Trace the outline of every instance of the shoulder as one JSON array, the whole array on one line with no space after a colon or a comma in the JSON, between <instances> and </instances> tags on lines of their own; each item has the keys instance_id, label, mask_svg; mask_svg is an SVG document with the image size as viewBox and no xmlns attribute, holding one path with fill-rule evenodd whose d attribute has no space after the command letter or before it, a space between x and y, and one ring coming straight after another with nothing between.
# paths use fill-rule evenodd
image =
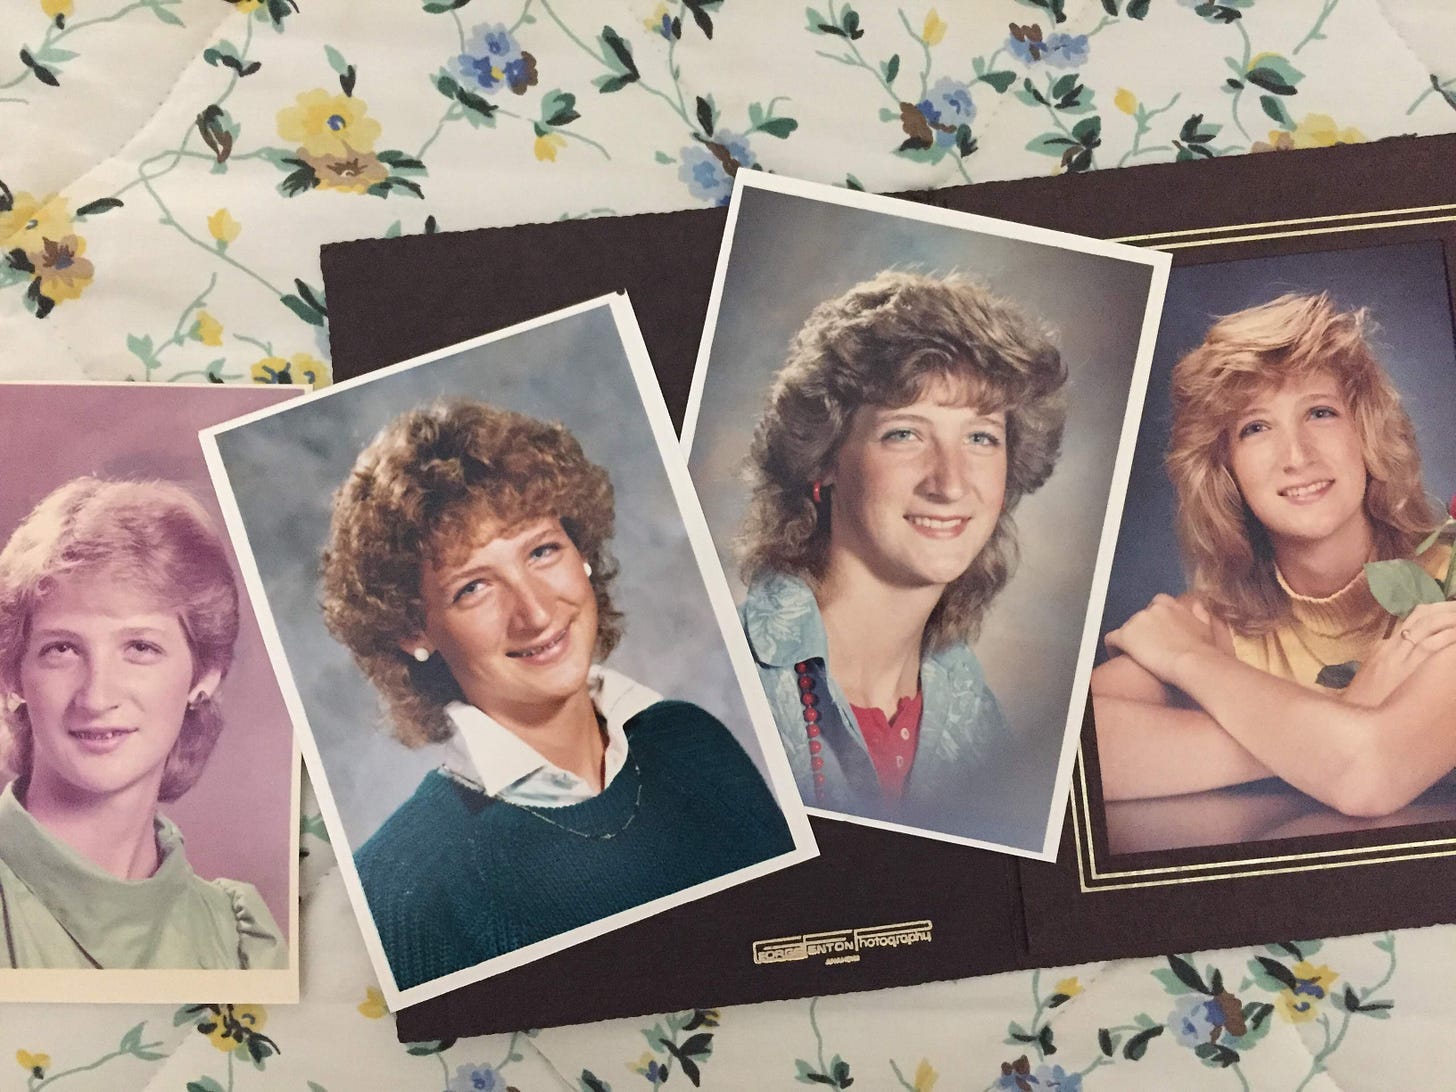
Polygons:
<instances>
[{"instance_id":1,"label":"shoulder","mask_svg":"<svg viewBox=\"0 0 1456 1092\"><path fill-rule=\"evenodd\" d=\"M466 796L475 797L482 806L489 806L490 800L484 794L472 791L438 771L431 771L421 782L412 796L397 808L354 854L354 861L367 897L373 906L376 898L391 894L402 896L420 880L431 875L438 860L455 842L452 836L469 820L470 810Z\"/></svg>"},{"instance_id":2,"label":"shoulder","mask_svg":"<svg viewBox=\"0 0 1456 1092\"><path fill-rule=\"evenodd\" d=\"M642 764L690 767L698 778L753 765L732 732L712 714L691 702L676 700L664 700L647 707L625 724L630 751Z\"/></svg>"},{"instance_id":3,"label":"shoulder","mask_svg":"<svg viewBox=\"0 0 1456 1092\"><path fill-rule=\"evenodd\" d=\"M1235 646L1233 630L1227 622L1210 610L1205 600L1197 593L1189 591L1174 597L1178 603L1193 612L1207 617L1210 631L1215 646L1222 651L1232 654Z\"/></svg>"},{"instance_id":4,"label":"shoulder","mask_svg":"<svg viewBox=\"0 0 1456 1092\"><path fill-rule=\"evenodd\" d=\"M240 881L220 878L209 882L211 886L222 893L228 901L237 936L239 967L243 969L285 968L288 961L288 948L281 931L261 895L253 885Z\"/></svg>"},{"instance_id":5,"label":"shoulder","mask_svg":"<svg viewBox=\"0 0 1456 1092\"><path fill-rule=\"evenodd\" d=\"M750 585L740 611L740 618L755 659L761 667L787 666L796 661L816 657L823 658L827 653L827 640L817 602L810 586L798 577L781 573L769 573L761 576Z\"/></svg>"}]
</instances>

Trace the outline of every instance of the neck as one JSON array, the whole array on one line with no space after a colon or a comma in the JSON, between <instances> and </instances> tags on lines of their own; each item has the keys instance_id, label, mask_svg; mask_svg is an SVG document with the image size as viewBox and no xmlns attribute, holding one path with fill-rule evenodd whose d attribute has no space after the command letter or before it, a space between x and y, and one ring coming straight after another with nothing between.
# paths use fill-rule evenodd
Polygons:
<instances>
[{"instance_id":1,"label":"neck","mask_svg":"<svg viewBox=\"0 0 1456 1092\"><path fill-rule=\"evenodd\" d=\"M155 831L157 798L156 785L137 784L115 793L98 794L84 792L34 769L22 803L34 819L52 835L100 869L122 880L138 880L153 876L161 862Z\"/></svg>"},{"instance_id":2,"label":"neck","mask_svg":"<svg viewBox=\"0 0 1456 1092\"><path fill-rule=\"evenodd\" d=\"M893 713L900 698L913 696L918 687L921 645L925 626L943 591L939 584L907 589L889 586L865 571L854 572L845 564L836 565L832 557L828 572L815 591L827 636L834 678L852 704Z\"/></svg>"},{"instance_id":3,"label":"neck","mask_svg":"<svg viewBox=\"0 0 1456 1092\"><path fill-rule=\"evenodd\" d=\"M528 744L553 765L580 778L599 793L604 786L605 741L588 688L584 688L559 704L548 707L514 711L486 710L497 722Z\"/></svg>"},{"instance_id":4,"label":"neck","mask_svg":"<svg viewBox=\"0 0 1456 1092\"><path fill-rule=\"evenodd\" d=\"M1338 533L1316 541L1294 540L1280 540L1273 543L1275 560L1287 585L1300 595L1315 598L1330 596L1347 585L1370 559L1374 548L1374 535L1368 520L1361 519Z\"/></svg>"}]
</instances>

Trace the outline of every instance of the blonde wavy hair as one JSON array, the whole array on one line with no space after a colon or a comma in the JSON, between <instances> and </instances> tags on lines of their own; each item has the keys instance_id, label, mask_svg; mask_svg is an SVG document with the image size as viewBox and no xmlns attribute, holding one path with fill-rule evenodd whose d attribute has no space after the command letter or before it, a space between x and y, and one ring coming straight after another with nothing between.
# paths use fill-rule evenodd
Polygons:
<instances>
[{"instance_id":1,"label":"blonde wavy hair","mask_svg":"<svg viewBox=\"0 0 1456 1092\"><path fill-rule=\"evenodd\" d=\"M395 736L409 747L445 741L454 731L444 707L450 702L467 700L440 656L421 664L402 652L399 645L421 632L425 622L420 587L423 565L441 563L474 544L479 528L495 522L508 530L538 518L555 517L589 565L599 615L595 655L605 659L621 637L621 614L613 608L608 589L617 569L606 548L614 527L614 493L606 470L588 460L574 436L565 427L476 401L451 400L413 409L392 420L360 454L349 476L335 495L329 539L322 560L324 617L329 630L349 651L385 701Z\"/></svg>"},{"instance_id":2,"label":"blonde wavy hair","mask_svg":"<svg viewBox=\"0 0 1456 1092\"><path fill-rule=\"evenodd\" d=\"M240 624L238 590L227 551L209 514L197 499L179 484L155 481L110 481L84 476L64 484L45 497L16 529L0 554L0 693L20 696L21 664L29 638L31 616L61 580L106 574L125 586L140 588L177 613L192 659L192 684L214 670L224 677L230 667ZM214 749L223 727L222 711L214 694L187 707L178 739L166 759L159 794L161 802L175 801L196 783ZM19 778L29 778L34 750L28 708L24 703L0 702L0 764Z\"/></svg>"},{"instance_id":3,"label":"blonde wavy hair","mask_svg":"<svg viewBox=\"0 0 1456 1092\"><path fill-rule=\"evenodd\" d=\"M983 413L1004 411L1007 419L1006 505L987 542L965 573L947 586L926 625L921 647L931 652L976 636L988 605L1010 577L1018 557L1013 514L1019 500L1046 482L1058 458L1065 416L1065 367L1048 331L1012 303L993 294L985 285L958 274L941 277L887 270L816 307L792 341L786 361L777 374L751 444L748 471L751 490L745 522L737 544L744 580L771 572L791 574L813 583L824 576L830 534L828 502L814 503L810 483L829 476L856 409L868 405L896 407L912 404L934 382L947 381Z\"/></svg>"},{"instance_id":4,"label":"blonde wavy hair","mask_svg":"<svg viewBox=\"0 0 1456 1092\"><path fill-rule=\"evenodd\" d=\"M1266 531L1243 500L1230 468L1230 431L1258 391L1323 372L1335 378L1358 432L1368 476L1365 503L1380 559L1407 556L1436 523L1436 515L1424 492L1414 427L1391 380L1367 342L1373 328L1366 309L1341 310L1326 292L1316 295L1292 294L1222 317L1209 328L1202 343L1177 362L1171 379L1172 426L1165 464L1177 495L1177 530L1191 590L1236 631L1250 635L1270 630L1288 615L1289 602L1277 581L1272 546Z\"/></svg>"}]
</instances>

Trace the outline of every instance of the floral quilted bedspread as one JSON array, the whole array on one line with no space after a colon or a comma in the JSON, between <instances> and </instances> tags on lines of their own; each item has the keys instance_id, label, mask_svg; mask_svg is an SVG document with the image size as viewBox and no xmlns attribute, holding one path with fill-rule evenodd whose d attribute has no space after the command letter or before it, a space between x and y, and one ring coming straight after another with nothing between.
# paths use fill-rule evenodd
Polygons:
<instances>
[{"instance_id":1,"label":"floral quilted bedspread","mask_svg":"<svg viewBox=\"0 0 1456 1092\"><path fill-rule=\"evenodd\" d=\"M1446 0L945 0L932 4L743 0L0 0L0 378L328 383L328 307L319 273L318 246L330 241L726 203L734 170L744 166L871 190L895 190L1289 149L1456 130L1456 12ZM0 1089L245 1089L626 1090L656 1087L1079 1090L1126 1088L1357 1089L1440 1086L1450 1062L1430 1052L1449 1023L1448 967L1456 956L1456 929L1445 928L1102 964L903 989L403 1046L382 1004L311 796L304 805L302 1005L0 1006Z\"/></svg>"}]
</instances>

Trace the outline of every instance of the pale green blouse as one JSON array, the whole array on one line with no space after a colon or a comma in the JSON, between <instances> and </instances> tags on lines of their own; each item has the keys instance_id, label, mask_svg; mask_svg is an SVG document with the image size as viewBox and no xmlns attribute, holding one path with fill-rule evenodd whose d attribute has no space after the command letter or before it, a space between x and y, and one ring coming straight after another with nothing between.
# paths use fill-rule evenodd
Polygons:
<instances>
[{"instance_id":1,"label":"pale green blouse","mask_svg":"<svg viewBox=\"0 0 1456 1092\"><path fill-rule=\"evenodd\" d=\"M0 794L0 968L213 969L279 968L287 965L288 947L259 893L250 884L224 879L202 880L187 863L180 831L168 820L158 815L155 832L162 861L154 875L143 880L124 881L102 870L53 837L21 806L11 783Z\"/></svg>"}]
</instances>

